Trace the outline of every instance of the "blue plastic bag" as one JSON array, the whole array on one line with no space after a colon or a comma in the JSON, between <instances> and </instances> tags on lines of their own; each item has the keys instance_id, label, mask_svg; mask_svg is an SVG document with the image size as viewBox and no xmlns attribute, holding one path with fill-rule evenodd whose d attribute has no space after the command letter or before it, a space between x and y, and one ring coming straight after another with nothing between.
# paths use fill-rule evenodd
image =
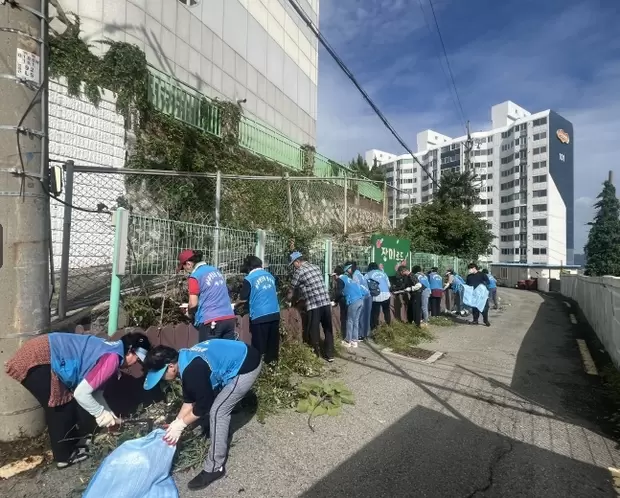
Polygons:
<instances>
[{"instance_id":1,"label":"blue plastic bag","mask_svg":"<svg viewBox=\"0 0 620 498\"><path fill-rule=\"evenodd\" d=\"M162 439L166 432L161 429L157 429L144 437L127 441L122 444L106 457L97 470L82 498L178 498L179 494L175 483L170 473L176 446L170 446Z\"/></svg>"},{"instance_id":2,"label":"blue plastic bag","mask_svg":"<svg viewBox=\"0 0 620 498\"><path fill-rule=\"evenodd\" d=\"M463 304L470 307L475 308L481 311L484 310L488 300L489 292L486 286L480 283L475 289L471 286L467 285L463 285Z\"/></svg>"}]
</instances>

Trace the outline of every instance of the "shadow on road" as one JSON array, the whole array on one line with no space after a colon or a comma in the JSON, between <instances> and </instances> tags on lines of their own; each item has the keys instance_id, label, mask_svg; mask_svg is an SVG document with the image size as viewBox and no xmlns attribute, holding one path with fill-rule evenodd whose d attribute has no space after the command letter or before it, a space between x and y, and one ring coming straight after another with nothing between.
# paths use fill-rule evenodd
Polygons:
<instances>
[{"instance_id":1,"label":"shadow on road","mask_svg":"<svg viewBox=\"0 0 620 498\"><path fill-rule=\"evenodd\" d=\"M615 496L607 470L562 456L481 428L464 419L454 418L420 406L415 408L306 492L300 496L310 498L341 496L339 497L427 497L431 498L487 496L499 497L518 496L537 496L565 498L569 496L595 498Z\"/></svg>"}]
</instances>

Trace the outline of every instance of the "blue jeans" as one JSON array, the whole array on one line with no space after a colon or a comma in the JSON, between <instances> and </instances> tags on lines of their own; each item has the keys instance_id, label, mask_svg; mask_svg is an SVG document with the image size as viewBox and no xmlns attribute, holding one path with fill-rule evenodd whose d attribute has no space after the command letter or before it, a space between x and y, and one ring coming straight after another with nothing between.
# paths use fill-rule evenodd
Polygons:
<instances>
[{"instance_id":1,"label":"blue jeans","mask_svg":"<svg viewBox=\"0 0 620 498\"><path fill-rule=\"evenodd\" d=\"M367 338L370 333L370 326L372 307L372 296L368 295L363 300L363 304L361 313L360 317L359 334L359 339Z\"/></svg>"},{"instance_id":2,"label":"blue jeans","mask_svg":"<svg viewBox=\"0 0 620 498\"><path fill-rule=\"evenodd\" d=\"M352 303L347 306L347 314L346 333L345 340L348 342L357 341L359 337L359 331L360 321L363 309L364 303L364 299L360 299Z\"/></svg>"},{"instance_id":3,"label":"blue jeans","mask_svg":"<svg viewBox=\"0 0 620 498\"><path fill-rule=\"evenodd\" d=\"M429 314L429 301L431 293L431 291L429 288L425 288L422 292L422 317L424 322L428 322Z\"/></svg>"}]
</instances>

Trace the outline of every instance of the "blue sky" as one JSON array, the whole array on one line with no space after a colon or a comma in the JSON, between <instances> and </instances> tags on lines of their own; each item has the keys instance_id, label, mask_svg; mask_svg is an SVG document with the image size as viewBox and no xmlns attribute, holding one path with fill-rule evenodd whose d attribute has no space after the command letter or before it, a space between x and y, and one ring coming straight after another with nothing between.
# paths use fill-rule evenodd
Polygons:
<instances>
[{"instance_id":1,"label":"blue sky","mask_svg":"<svg viewBox=\"0 0 620 498\"><path fill-rule=\"evenodd\" d=\"M476 0L434 0L434 5L466 117L473 131L490 128L490 106L509 99L533 112L551 108L573 122L575 130L575 252L580 253L587 237L587 223L593 216L592 205L609 170L615 170L620 178L620 156L615 152L620 144L620 37L617 33L620 17L617 0L512 0L502 1ZM415 135L428 127L451 136L464 135L464 129L441 64L445 64L428 0L320 0L320 25L322 32L408 144L415 151ZM318 150L335 160L346 160L371 148L400 153L402 149L325 51L321 51L319 62Z\"/></svg>"}]
</instances>

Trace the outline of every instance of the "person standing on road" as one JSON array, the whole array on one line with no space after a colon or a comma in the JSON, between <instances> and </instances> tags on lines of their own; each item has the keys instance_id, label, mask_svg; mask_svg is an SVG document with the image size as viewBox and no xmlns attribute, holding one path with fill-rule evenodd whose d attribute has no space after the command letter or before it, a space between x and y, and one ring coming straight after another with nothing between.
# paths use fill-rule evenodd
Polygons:
<instances>
[{"instance_id":1,"label":"person standing on road","mask_svg":"<svg viewBox=\"0 0 620 498\"><path fill-rule=\"evenodd\" d=\"M443 278L439 275L437 267L433 267L429 273L429 281L431 294L430 297L430 308L431 316L439 316L441 313L441 303L443 296Z\"/></svg>"},{"instance_id":2,"label":"person standing on road","mask_svg":"<svg viewBox=\"0 0 620 498\"><path fill-rule=\"evenodd\" d=\"M357 348L358 344L360 325L360 319L363 309L365 297L368 295L368 291L351 278L354 270L353 265L349 264L343 268L338 266L334 269L334 273L337 277L336 293L334 297L336 302L344 299L347 309L347 317L345 338L342 342L343 346Z\"/></svg>"},{"instance_id":3,"label":"person standing on road","mask_svg":"<svg viewBox=\"0 0 620 498\"><path fill-rule=\"evenodd\" d=\"M150 348L150 343L146 335L136 332L126 334L119 341L109 341L95 336L60 332L55 332L27 340L6 364L6 373L19 382L34 396L43 408L51 445L52 454L58 468L66 468L88 458L88 437L94 427L93 421L102 428L118 425L122 422L110 409L103 395L103 390L107 381L118 374L121 367L128 367L144 360Z\"/></svg>"},{"instance_id":4,"label":"person standing on road","mask_svg":"<svg viewBox=\"0 0 620 498\"><path fill-rule=\"evenodd\" d=\"M421 297L422 313L422 322L426 325L428 325L429 313L429 302L431 294L430 283L427 275L422 272L421 266L417 265L412 268L412 272L414 273L416 278L416 282L422 285Z\"/></svg>"},{"instance_id":5,"label":"person standing on road","mask_svg":"<svg viewBox=\"0 0 620 498\"><path fill-rule=\"evenodd\" d=\"M489 282L488 288L489 290L489 300L493 302L493 306L496 310L500 307L498 306L497 291L497 282L494 276L490 273L489 273L488 269L483 269L482 272L487 275Z\"/></svg>"},{"instance_id":6,"label":"person standing on road","mask_svg":"<svg viewBox=\"0 0 620 498\"><path fill-rule=\"evenodd\" d=\"M375 262L369 264L366 276L370 286L371 281L378 282L379 294L372 297L371 322L371 330L375 330L379 325L379 317L382 310L385 323L389 325L391 322L391 298L389 278L385 272L381 270Z\"/></svg>"},{"instance_id":7,"label":"person standing on road","mask_svg":"<svg viewBox=\"0 0 620 498\"><path fill-rule=\"evenodd\" d=\"M293 252L290 256L290 263L295 269L287 299L290 303L295 291L299 292L300 297L304 300L306 305L307 319L306 327L304 331L304 341L311 346L317 356L321 357L320 344L320 327L322 326L325 339L325 358L329 363L334 361L334 342L332 322L331 303L328 292L325 286L323 275L319 267L304 260L300 252Z\"/></svg>"},{"instance_id":8,"label":"person standing on road","mask_svg":"<svg viewBox=\"0 0 620 498\"><path fill-rule=\"evenodd\" d=\"M489 286L489 280L486 274L480 271L475 263L468 264L468 273L466 280L466 284L476 289L480 285ZM488 300L482 310L472 307L472 312L473 318L472 325L478 325L479 317L482 312L483 322L487 327L491 325L488 318L489 307Z\"/></svg>"},{"instance_id":9,"label":"person standing on road","mask_svg":"<svg viewBox=\"0 0 620 498\"><path fill-rule=\"evenodd\" d=\"M359 271L356 261L348 261L344 263L344 267L351 266L352 268L351 273L354 281L364 289L367 291L364 298L362 311L360 317L359 336L359 340L362 341L366 340L369 336L370 332L372 304L372 297L369 291L368 283L365 276Z\"/></svg>"},{"instance_id":10,"label":"person standing on road","mask_svg":"<svg viewBox=\"0 0 620 498\"><path fill-rule=\"evenodd\" d=\"M259 376L262 366L260 354L256 349L240 341L213 339L198 344L188 349L176 350L166 346L157 346L149 351L144 362L144 368L148 371L144 384L144 390L150 390L157 386L161 380L171 381L180 376L183 393L183 404L176 418L169 426L163 439L170 445L176 445L186 427L198 421L204 428L208 425L210 432L210 443L206 459L202 471L188 483L188 488L192 490L203 489L225 475L225 464L228 453L229 431L232 411L251 389Z\"/></svg>"},{"instance_id":11,"label":"person standing on road","mask_svg":"<svg viewBox=\"0 0 620 498\"><path fill-rule=\"evenodd\" d=\"M245 258L243 272L247 274L244 280L238 304L249 302L250 328L252 346L258 350L266 363L276 362L279 357L280 335L280 307L276 287L276 282L274 276L263 268L261 259L253 255L249 255Z\"/></svg>"},{"instance_id":12,"label":"person standing on road","mask_svg":"<svg viewBox=\"0 0 620 498\"><path fill-rule=\"evenodd\" d=\"M187 317L193 320L194 326L198 329L199 337L199 342L214 338L229 339L236 340L236 319L233 307L231 303L226 280L216 267L209 265L205 262L201 251L189 250L183 250L179 255L179 264L176 271L183 270L189 274L188 283L189 302L185 307Z\"/></svg>"},{"instance_id":13,"label":"person standing on road","mask_svg":"<svg viewBox=\"0 0 620 498\"><path fill-rule=\"evenodd\" d=\"M419 282L417 273L412 273L404 264L397 269L398 273L404 281L405 289L404 289L409 295L408 307L407 309L408 323L414 323L418 327L427 325L422 319L423 314L422 303L423 285ZM421 268L418 266L413 269Z\"/></svg>"},{"instance_id":14,"label":"person standing on road","mask_svg":"<svg viewBox=\"0 0 620 498\"><path fill-rule=\"evenodd\" d=\"M452 269L449 269L446 275L448 280L444 288L446 293L451 291L453 296L455 312L461 315L462 305L462 298L463 286L465 282L461 276ZM452 309L450 311L454 312ZM447 293L446 296L447 299Z\"/></svg>"}]
</instances>

